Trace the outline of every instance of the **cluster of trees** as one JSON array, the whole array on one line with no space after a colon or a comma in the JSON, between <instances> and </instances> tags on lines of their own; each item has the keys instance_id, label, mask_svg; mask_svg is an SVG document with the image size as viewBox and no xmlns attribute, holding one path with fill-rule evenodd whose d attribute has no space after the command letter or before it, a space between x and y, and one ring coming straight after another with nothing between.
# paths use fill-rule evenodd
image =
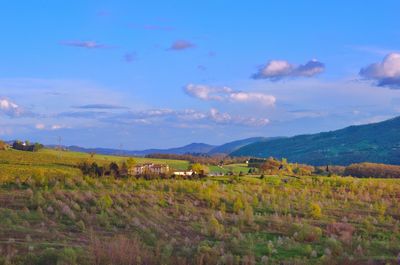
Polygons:
<instances>
[{"instance_id":1,"label":"cluster of trees","mask_svg":"<svg viewBox=\"0 0 400 265\"><path fill-rule=\"evenodd\" d=\"M100 165L98 163L85 160L79 163L78 163L77 167L81 170L82 174L94 177L112 176L116 178L122 178L132 176L138 177L142 177L146 179L153 179L161 177L166 178L174 177L172 172L159 173L145 172L140 175L134 175L130 170L136 163L134 159L130 158L125 162L120 163L112 162L108 164ZM190 165L188 170L192 170L193 174L190 178L194 177L197 178L205 177L210 171L208 167L202 164L198 163L194 163Z\"/></svg>"},{"instance_id":2,"label":"cluster of trees","mask_svg":"<svg viewBox=\"0 0 400 265\"><path fill-rule=\"evenodd\" d=\"M220 165L229 164L244 163L250 158L248 157L232 157L224 155L215 155L211 156L207 155L201 155L185 154L181 155L177 154L151 154L146 156L148 158L169 159L180 160L184 160L188 161L193 164L196 163L208 165Z\"/></svg>"},{"instance_id":3,"label":"cluster of trees","mask_svg":"<svg viewBox=\"0 0 400 265\"><path fill-rule=\"evenodd\" d=\"M194 163L189 166L189 170L192 170L195 174L196 175L200 177L205 177L209 172L209 168L206 166L199 163Z\"/></svg>"},{"instance_id":4,"label":"cluster of trees","mask_svg":"<svg viewBox=\"0 0 400 265\"><path fill-rule=\"evenodd\" d=\"M44 148L44 145L39 143L31 143L28 141L16 141L12 144L12 148L16 150L25 151L35 152L39 151L39 150Z\"/></svg>"},{"instance_id":5,"label":"cluster of trees","mask_svg":"<svg viewBox=\"0 0 400 265\"><path fill-rule=\"evenodd\" d=\"M290 174L301 175L310 175L316 170L313 166L302 164L292 163L288 163L286 159L278 160L271 157L262 161L261 159L249 161L249 166L253 165L260 170L258 171L263 174L285 174L292 175Z\"/></svg>"},{"instance_id":6,"label":"cluster of trees","mask_svg":"<svg viewBox=\"0 0 400 265\"><path fill-rule=\"evenodd\" d=\"M364 178L372 177L377 178L400 178L400 166L383 164L369 163L361 163L357 164L351 164L350 166L346 167L344 174L348 176L350 176Z\"/></svg>"},{"instance_id":7,"label":"cluster of trees","mask_svg":"<svg viewBox=\"0 0 400 265\"><path fill-rule=\"evenodd\" d=\"M83 161L78 164L77 167L81 170L84 175L88 175L93 177L112 176L113 176L117 178L124 177L128 176L128 166L126 162L124 162L120 165L119 166L116 162L112 162L109 164L99 166L95 161L91 163L87 161Z\"/></svg>"}]
</instances>

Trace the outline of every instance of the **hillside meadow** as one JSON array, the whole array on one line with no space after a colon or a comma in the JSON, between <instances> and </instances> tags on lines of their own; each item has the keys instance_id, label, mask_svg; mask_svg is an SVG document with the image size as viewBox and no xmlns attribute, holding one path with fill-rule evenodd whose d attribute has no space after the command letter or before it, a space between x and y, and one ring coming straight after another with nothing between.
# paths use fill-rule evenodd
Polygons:
<instances>
[{"instance_id":1,"label":"hillside meadow","mask_svg":"<svg viewBox=\"0 0 400 265\"><path fill-rule=\"evenodd\" d=\"M84 175L74 166L83 159L92 159L99 163L122 162L125 158L48 150L43 150L37 153L10 151L0 151L0 264L69 264L121 265L140 264L196 264L201 265L212 264L241 265L264 264L397 264L400 251L400 181L393 179L360 179L348 177L296 176L231 176L188 180L184 179L155 179L151 180L107 177L93 178ZM177 169L187 169L188 161L161 160L156 162L166 163ZM244 165L233 165L234 169L245 170Z\"/></svg>"}]
</instances>

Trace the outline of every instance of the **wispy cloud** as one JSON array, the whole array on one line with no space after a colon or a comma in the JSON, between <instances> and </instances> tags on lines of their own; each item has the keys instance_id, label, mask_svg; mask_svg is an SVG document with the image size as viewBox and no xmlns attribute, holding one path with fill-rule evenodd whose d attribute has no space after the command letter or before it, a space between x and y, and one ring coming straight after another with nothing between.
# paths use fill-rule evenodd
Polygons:
<instances>
[{"instance_id":1,"label":"wispy cloud","mask_svg":"<svg viewBox=\"0 0 400 265\"><path fill-rule=\"evenodd\" d=\"M61 42L61 46L62 45L74 47L90 49L97 49L110 48L110 46L98 43L99 42L93 41L65 41Z\"/></svg>"},{"instance_id":2,"label":"wispy cloud","mask_svg":"<svg viewBox=\"0 0 400 265\"><path fill-rule=\"evenodd\" d=\"M179 51L186 50L192 48L194 48L196 45L189 41L183 40L178 40L174 42L173 42L168 50Z\"/></svg>"},{"instance_id":3,"label":"wispy cloud","mask_svg":"<svg viewBox=\"0 0 400 265\"><path fill-rule=\"evenodd\" d=\"M236 91L228 87L215 87L204 85L189 84L184 87L184 91L189 95L196 98L207 101L210 100L225 101L235 103L259 103L265 106L273 106L277 100L274 96L262 93L256 92L252 92Z\"/></svg>"},{"instance_id":4,"label":"wispy cloud","mask_svg":"<svg viewBox=\"0 0 400 265\"><path fill-rule=\"evenodd\" d=\"M75 106L75 108L82 109L115 109L128 109L128 107L115 105L107 104L89 104L87 105Z\"/></svg>"},{"instance_id":5,"label":"wispy cloud","mask_svg":"<svg viewBox=\"0 0 400 265\"><path fill-rule=\"evenodd\" d=\"M107 117L110 116L111 113L103 111L66 111L68 112L63 112L52 115L49 115L57 118L65 118L84 119L88 119L95 120L103 117Z\"/></svg>"},{"instance_id":6,"label":"wispy cloud","mask_svg":"<svg viewBox=\"0 0 400 265\"><path fill-rule=\"evenodd\" d=\"M145 25L144 24L143 29L148 30L165 31L170 31L174 30L174 27L169 26L155 25Z\"/></svg>"},{"instance_id":7,"label":"wispy cloud","mask_svg":"<svg viewBox=\"0 0 400 265\"><path fill-rule=\"evenodd\" d=\"M395 50L373 46L359 45L349 45L346 47L348 47L354 50L366 53L380 55L386 55L390 53L395 52Z\"/></svg>"},{"instance_id":8,"label":"wispy cloud","mask_svg":"<svg viewBox=\"0 0 400 265\"><path fill-rule=\"evenodd\" d=\"M53 124L47 125L43 123L37 123L35 126L36 129L39 130L49 130L54 131L66 128L68 128L69 127L64 125L58 124Z\"/></svg>"},{"instance_id":9,"label":"wispy cloud","mask_svg":"<svg viewBox=\"0 0 400 265\"><path fill-rule=\"evenodd\" d=\"M208 111L199 111L191 109L178 110L166 109L152 109L128 112L113 116L107 117L102 121L125 124L132 124L153 125L168 124L171 126L178 126L183 123L193 123L205 125L209 124L232 125L259 126L266 126L270 121L266 118L247 117L238 115L233 115L226 112L221 112L214 108L213 108Z\"/></svg>"},{"instance_id":10,"label":"wispy cloud","mask_svg":"<svg viewBox=\"0 0 400 265\"><path fill-rule=\"evenodd\" d=\"M154 24L147 24L143 25L137 24L130 24L129 26L132 28L137 29L141 29L151 31L171 31L175 30L175 28L171 26L162 25Z\"/></svg>"},{"instance_id":11,"label":"wispy cloud","mask_svg":"<svg viewBox=\"0 0 400 265\"><path fill-rule=\"evenodd\" d=\"M257 73L252 76L255 79L268 79L276 81L284 78L305 77L311 77L321 73L325 70L325 66L323 63L313 59L304 64L296 65L284 60L272 60L268 62L264 65L259 68Z\"/></svg>"},{"instance_id":12,"label":"wispy cloud","mask_svg":"<svg viewBox=\"0 0 400 265\"><path fill-rule=\"evenodd\" d=\"M378 86L385 86L394 89L400 89L400 53L391 53L384 57L384 58L381 62L372 64L360 70L360 75L367 79L375 80Z\"/></svg>"},{"instance_id":13,"label":"wispy cloud","mask_svg":"<svg viewBox=\"0 0 400 265\"><path fill-rule=\"evenodd\" d=\"M134 52L130 53L123 54L125 55L123 57L124 59L127 63L130 63L136 60L137 58L137 54Z\"/></svg>"},{"instance_id":14,"label":"wispy cloud","mask_svg":"<svg viewBox=\"0 0 400 265\"><path fill-rule=\"evenodd\" d=\"M264 126L268 124L270 122L269 119L265 118L244 117L240 116L233 116L228 113L222 113L217 110L218 109L212 108L210 112L208 117L213 121L217 123L226 124L240 125L255 126Z\"/></svg>"},{"instance_id":15,"label":"wispy cloud","mask_svg":"<svg viewBox=\"0 0 400 265\"><path fill-rule=\"evenodd\" d=\"M206 71L207 69L207 67L203 65L199 65L198 64L197 69L201 71Z\"/></svg>"}]
</instances>

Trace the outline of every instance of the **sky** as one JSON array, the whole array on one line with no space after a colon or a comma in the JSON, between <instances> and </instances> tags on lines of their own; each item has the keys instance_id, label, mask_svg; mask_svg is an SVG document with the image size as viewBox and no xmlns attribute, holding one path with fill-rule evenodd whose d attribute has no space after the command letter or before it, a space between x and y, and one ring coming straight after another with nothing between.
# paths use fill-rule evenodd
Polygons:
<instances>
[{"instance_id":1,"label":"sky","mask_svg":"<svg viewBox=\"0 0 400 265\"><path fill-rule=\"evenodd\" d=\"M48 1L31 0L27 1L1 1L0 18L1 45L0 54L0 138L5 140L24 139L50 144L61 142L66 145L131 149L162 148L180 146L194 142L202 142L215 145L255 136L288 136L340 129L347 126L377 122L400 115L400 4L399 0L365 1L227 1L223 0L179 1L114 1L90 0Z\"/></svg>"}]
</instances>

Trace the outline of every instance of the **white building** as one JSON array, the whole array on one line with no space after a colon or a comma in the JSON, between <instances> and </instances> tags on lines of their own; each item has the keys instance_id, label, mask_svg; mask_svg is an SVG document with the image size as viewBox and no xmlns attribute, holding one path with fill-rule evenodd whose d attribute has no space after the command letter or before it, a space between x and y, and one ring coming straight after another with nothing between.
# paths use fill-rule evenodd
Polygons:
<instances>
[{"instance_id":1,"label":"white building","mask_svg":"<svg viewBox=\"0 0 400 265\"><path fill-rule=\"evenodd\" d=\"M174 170L173 175L178 176L187 176L185 177L189 176L192 176L194 172L195 171L189 170L187 171L175 171Z\"/></svg>"},{"instance_id":2,"label":"white building","mask_svg":"<svg viewBox=\"0 0 400 265\"><path fill-rule=\"evenodd\" d=\"M167 165L161 164L146 163L142 164L139 164L132 167L128 170L129 175L134 175L153 174L165 174L169 172L169 166Z\"/></svg>"}]
</instances>

